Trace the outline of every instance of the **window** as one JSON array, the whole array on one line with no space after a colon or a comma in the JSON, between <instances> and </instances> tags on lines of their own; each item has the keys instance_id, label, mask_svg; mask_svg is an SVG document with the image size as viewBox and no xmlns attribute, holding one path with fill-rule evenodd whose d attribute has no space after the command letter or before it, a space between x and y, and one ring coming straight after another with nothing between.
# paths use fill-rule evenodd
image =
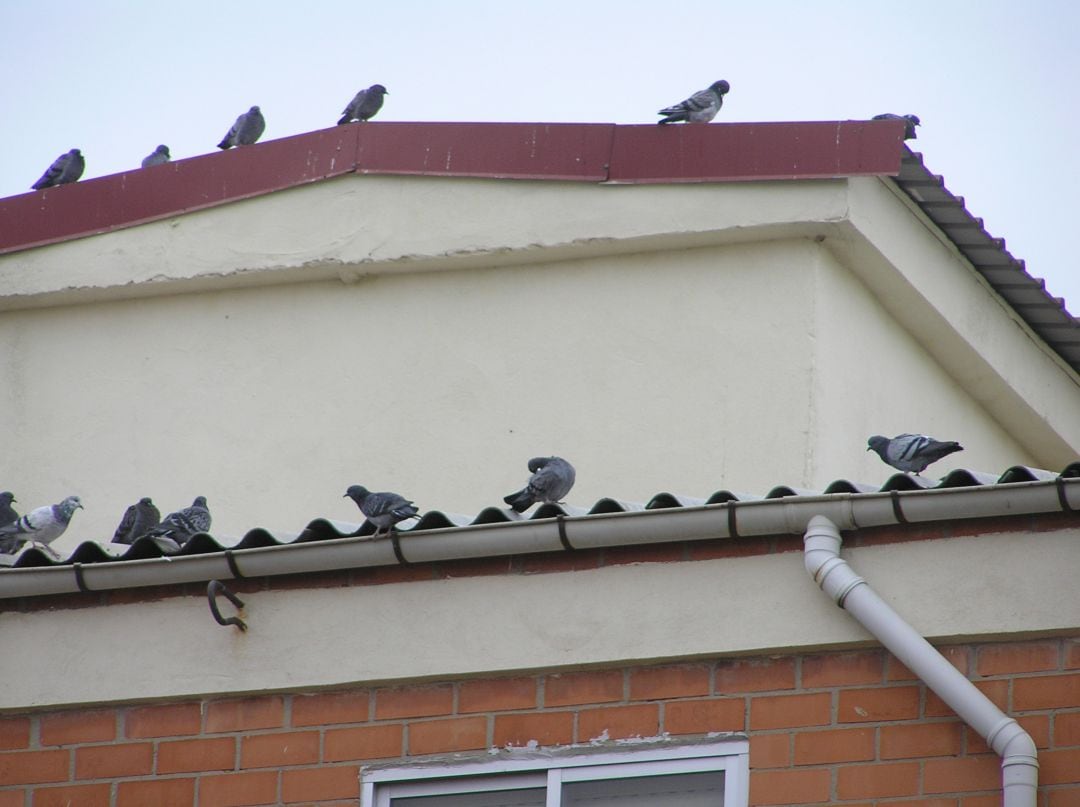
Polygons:
<instances>
[{"instance_id":1,"label":"window","mask_svg":"<svg viewBox=\"0 0 1080 807\"><path fill-rule=\"evenodd\" d=\"M643 807L663 804L667 807L744 807L748 802L748 743L744 738L691 743L649 742L599 747L577 747L544 752L533 750L509 751L486 757L364 769L362 774L361 807L617 807Z\"/></svg>"}]
</instances>

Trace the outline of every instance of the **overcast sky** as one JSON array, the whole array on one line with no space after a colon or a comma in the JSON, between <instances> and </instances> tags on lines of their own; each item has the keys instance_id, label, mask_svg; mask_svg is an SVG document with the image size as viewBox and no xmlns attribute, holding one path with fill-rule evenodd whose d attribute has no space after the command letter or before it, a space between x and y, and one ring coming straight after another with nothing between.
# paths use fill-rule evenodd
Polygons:
<instances>
[{"instance_id":1,"label":"overcast sky","mask_svg":"<svg viewBox=\"0 0 1080 807\"><path fill-rule=\"evenodd\" d=\"M239 113L258 103L267 119L266 140L332 126L354 91L379 81L391 91L378 121L653 122L656 110L724 77L732 86L718 122L866 119L879 112L917 113L924 123L913 145L977 217L1056 295L1066 297L1071 311L1080 314L1080 269L1068 243L1075 225L1080 159L1077 155L1080 2L978 0L802 2L657 2L568 0L343 2L338 0L154 3L143 0L0 0L0 197L24 193L58 154L77 146L87 158L85 179L134 168L160 142L178 159L210 152Z\"/></svg>"}]
</instances>

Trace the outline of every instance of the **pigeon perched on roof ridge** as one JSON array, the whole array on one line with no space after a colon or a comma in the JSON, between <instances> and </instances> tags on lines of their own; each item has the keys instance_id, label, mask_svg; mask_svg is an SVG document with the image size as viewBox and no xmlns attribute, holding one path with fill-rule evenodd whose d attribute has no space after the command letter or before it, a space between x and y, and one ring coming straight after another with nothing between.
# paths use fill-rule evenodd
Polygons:
<instances>
[{"instance_id":1,"label":"pigeon perched on roof ridge","mask_svg":"<svg viewBox=\"0 0 1080 807\"><path fill-rule=\"evenodd\" d=\"M868 440L868 451L874 450L884 462L900 471L920 474L926 467L952 453L962 451L963 447L957 441L940 441L926 435L918 434L904 433L890 439L881 435L873 435Z\"/></svg>"},{"instance_id":2,"label":"pigeon perched on roof ridge","mask_svg":"<svg viewBox=\"0 0 1080 807\"><path fill-rule=\"evenodd\" d=\"M369 87L358 92L344 109L342 118L337 121L338 125L346 124L354 120L364 122L375 116L382 106L384 101L384 95L389 94L387 89L382 84L374 84Z\"/></svg>"},{"instance_id":3,"label":"pigeon perched on roof ridge","mask_svg":"<svg viewBox=\"0 0 1080 807\"><path fill-rule=\"evenodd\" d=\"M19 515L17 511L11 507L11 503L17 501L13 493L9 491L0 492L0 528L13 523L19 519ZM13 538L0 538L0 554L7 554L14 551L17 546L17 541Z\"/></svg>"},{"instance_id":4,"label":"pigeon perched on roof ridge","mask_svg":"<svg viewBox=\"0 0 1080 807\"><path fill-rule=\"evenodd\" d=\"M255 105L238 117L223 139L217 146L220 149L226 150L234 146L251 145L255 143L263 133L265 128L265 121L259 106Z\"/></svg>"},{"instance_id":5,"label":"pigeon perched on roof ridge","mask_svg":"<svg viewBox=\"0 0 1080 807\"><path fill-rule=\"evenodd\" d=\"M74 148L58 157L45 172L31 187L35 190L76 182L84 172L85 166L85 160L79 149Z\"/></svg>"},{"instance_id":6,"label":"pigeon perched on roof ridge","mask_svg":"<svg viewBox=\"0 0 1080 807\"><path fill-rule=\"evenodd\" d=\"M705 89L697 92L688 98L676 104L662 109L657 113L667 116L656 123L661 125L674 122L701 123L708 123L716 116L723 104L723 96L730 91L730 84L725 80L718 80Z\"/></svg>"},{"instance_id":7,"label":"pigeon perched on roof ridge","mask_svg":"<svg viewBox=\"0 0 1080 807\"><path fill-rule=\"evenodd\" d=\"M394 530L396 523L410 519L420 519L419 511L413 502L394 492L372 492L360 485L352 485L347 490L343 497L351 498L357 505L363 514L376 528L373 538L385 531L388 535Z\"/></svg>"},{"instance_id":8,"label":"pigeon perched on roof ridge","mask_svg":"<svg viewBox=\"0 0 1080 807\"><path fill-rule=\"evenodd\" d=\"M873 116L872 120L901 120L905 122L905 129L904 140L917 139L916 127L920 126L921 122L918 116L913 114L899 115L892 113L885 113Z\"/></svg>"},{"instance_id":9,"label":"pigeon perched on roof ridge","mask_svg":"<svg viewBox=\"0 0 1080 807\"><path fill-rule=\"evenodd\" d=\"M163 144L157 146L155 150L141 161L141 167L146 168L166 163L170 161L171 155L167 146Z\"/></svg>"},{"instance_id":10,"label":"pigeon perched on roof ridge","mask_svg":"<svg viewBox=\"0 0 1080 807\"><path fill-rule=\"evenodd\" d=\"M112 543L117 543L130 545L160 524L160 512L149 497L143 497L137 502L129 506L125 512L112 538Z\"/></svg>"},{"instance_id":11,"label":"pigeon perched on roof ridge","mask_svg":"<svg viewBox=\"0 0 1080 807\"><path fill-rule=\"evenodd\" d=\"M179 546L184 546L195 534L209 532L212 521L205 496L198 496L194 500L192 505L167 515L157 526L151 529L145 534L150 537L168 537L175 541Z\"/></svg>"},{"instance_id":12,"label":"pigeon perched on roof ridge","mask_svg":"<svg viewBox=\"0 0 1080 807\"><path fill-rule=\"evenodd\" d=\"M46 546L62 535L67 528L75 510L83 507L78 496L69 496L59 503L39 507L20 517L15 521L0 528L0 545L11 548L4 550L9 553L16 550L24 543Z\"/></svg>"},{"instance_id":13,"label":"pigeon perched on roof ridge","mask_svg":"<svg viewBox=\"0 0 1080 807\"><path fill-rule=\"evenodd\" d=\"M549 503L558 503L572 488L576 479L575 469L570 463L561 457L536 457L529 460L528 468L532 475L523 489L504 497L504 501L517 513L523 512L536 502Z\"/></svg>"}]
</instances>

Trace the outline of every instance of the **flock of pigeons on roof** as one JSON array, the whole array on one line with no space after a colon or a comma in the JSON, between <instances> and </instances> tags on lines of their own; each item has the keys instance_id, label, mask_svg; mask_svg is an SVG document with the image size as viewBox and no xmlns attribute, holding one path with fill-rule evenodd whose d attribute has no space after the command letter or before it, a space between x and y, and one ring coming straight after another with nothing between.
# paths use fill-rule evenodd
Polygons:
<instances>
[{"instance_id":1,"label":"flock of pigeons on roof","mask_svg":"<svg viewBox=\"0 0 1080 807\"><path fill-rule=\"evenodd\" d=\"M169 514L163 519L150 497L144 497L127 508L112 538L112 543L131 545L141 538L148 537L171 550L176 551L198 534L209 532L212 521L206 498L199 495L190 506ZM83 507L79 496L70 496L56 504L42 506L20 517L12 507L15 497L10 491L0 492L0 554L13 555L27 545L45 547L65 532L75 511ZM504 497L504 501L515 513L522 513L535 504L560 504L576 482L576 472L571 463L559 456L531 458L527 464L530 476L522 489ZM920 434L902 434L892 438L876 435L869 438L867 451L873 450L889 465L905 473L919 474L931 464L964 448L954 441L942 441ZM391 533L399 522L420 518L420 512L414 502L395 492L373 492L360 485L351 485L343 496L354 500L363 516L375 527L374 538Z\"/></svg>"},{"instance_id":2,"label":"flock of pigeons on roof","mask_svg":"<svg viewBox=\"0 0 1080 807\"><path fill-rule=\"evenodd\" d=\"M730 91L730 84L725 80L720 80L678 103L664 108L657 113L664 116L657 124L677 123L708 123L713 120L723 105L724 96ZM31 188L35 190L76 182L85 171L85 159L79 149L75 148L59 156ZM256 143L265 130L265 120L259 106L254 106L238 117L217 147L224 150L237 146L247 146ZM344 109L338 125L368 121L377 114L382 107L387 90L382 84L375 84L358 92ZM873 120L890 119L906 121L905 139L917 138L915 127L921 125L917 115L899 115L887 113L874 116ZM161 144L141 162L142 169L168 162L171 158L168 146Z\"/></svg>"}]
</instances>

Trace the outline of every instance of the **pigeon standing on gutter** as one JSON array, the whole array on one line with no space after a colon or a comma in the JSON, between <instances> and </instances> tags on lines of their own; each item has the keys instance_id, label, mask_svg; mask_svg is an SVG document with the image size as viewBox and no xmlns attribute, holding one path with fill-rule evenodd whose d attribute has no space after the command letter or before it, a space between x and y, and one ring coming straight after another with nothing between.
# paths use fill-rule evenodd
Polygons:
<instances>
[{"instance_id":1,"label":"pigeon standing on gutter","mask_svg":"<svg viewBox=\"0 0 1080 807\"><path fill-rule=\"evenodd\" d=\"M952 453L963 450L959 443L954 441L939 441L925 435L904 433L890 439L880 435L871 436L868 441L868 451L873 450L889 465L901 471L920 474L926 467Z\"/></svg>"},{"instance_id":2,"label":"pigeon standing on gutter","mask_svg":"<svg viewBox=\"0 0 1080 807\"><path fill-rule=\"evenodd\" d=\"M50 187L76 182L81 176L85 168L85 161L79 149L75 148L60 156L54 161L37 182L32 185L32 189L39 190Z\"/></svg>"},{"instance_id":3,"label":"pigeon standing on gutter","mask_svg":"<svg viewBox=\"0 0 1080 807\"><path fill-rule=\"evenodd\" d=\"M723 103L723 96L730 91L730 84L724 80L719 80L710 85L707 89L698 92L677 104L661 109L657 114L667 116L656 123L661 125L674 122L701 123L708 123L714 118L721 108Z\"/></svg>"},{"instance_id":4,"label":"pigeon standing on gutter","mask_svg":"<svg viewBox=\"0 0 1080 807\"><path fill-rule=\"evenodd\" d=\"M157 165L163 164L169 161L171 157L168 147L163 144L158 146L153 152L142 160L141 167L146 168Z\"/></svg>"},{"instance_id":5,"label":"pigeon standing on gutter","mask_svg":"<svg viewBox=\"0 0 1080 807\"><path fill-rule=\"evenodd\" d=\"M197 496L191 506L169 514L155 527L149 530L146 534L151 537L169 537L180 546L185 545L195 534L208 532L212 521L205 496Z\"/></svg>"},{"instance_id":6,"label":"pigeon standing on gutter","mask_svg":"<svg viewBox=\"0 0 1080 807\"><path fill-rule=\"evenodd\" d=\"M903 115L899 115L891 113L886 113L873 116L873 120L901 120L905 122L905 129L904 140L917 139L916 127L922 125L919 117L913 114Z\"/></svg>"},{"instance_id":7,"label":"pigeon standing on gutter","mask_svg":"<svg viewBox=\"0 0 1080 807\"><path fill-rule=\"evenodd\" d=\"M559 503L575 484L576 474L572 465L564 459L552 456L531 458L528 463L528 468L532 475L523 489L504 497L504 501L515 511L519 513L523 512L536 502L549 503Z\"/></svg>"},{"instance_id":8,"label":"pigeon standing on gutter","mask_svg":"<svg viewBox=\"0 0 1080 807\"><path fill-rule=\"evenodd\" d=\"M265 128L265 121L259 106L252 106L249 111L240 115L222 140L217 146L219 149L226 150L233 146L252 145L259 139Z\"/></svg>"},{"instance_id":9,"label":"pigeon standing on gutter","mask_svg":"<svg viewBox=\"0 0 1080 807\"><path fill-rule=\"evenodd\" d=\"M63 534L67 528L75 510L83 507L78 496L69 496L60 503L37 508L0 529L0 545L4 546L4 552L14 552L24 543L29 542L33 545L48 545Z\"/></svg>"},{"instance_id":10,"label":"pigeon standing on gutter","mask_svg":"<svg viewBox=\"0 0 1080 807\"><path fill-rule=\"evenodd\" d=\"M374 538L384 531L388 536L398 522L410 519L419 519L419 511L411 501L394 492L372 492L360 485L351 485L343 496L352 499L366 518L376 527Z\"/></svg>"},{"instance_id":11,"label":"pigeon standing on gutter","mask_svg":"<svg viewBox=\"0 0 1080 807\"><path fill-rule=\"evenodd\" d=\"M343 111L343 117L337 121L338 125L343 125L355 120L362 122L369 120L381 109L387 89L382 84L375 84L368 88L359 91L353 98Z\"/></svg>"},{"instance_id":12,"label":"pigeon standing on gutter","mask_svg":"<svg viewBox=\"0 0 1080 807\"><path fill-rule=\"evenodd\" d=\"M137 539L145 535L152 529L158 526L160 522L160 512L149 497L143 497L136 503L129 506L114 534L111 542L130 545L134 543Z\"/></svg>"}]
</instances>

